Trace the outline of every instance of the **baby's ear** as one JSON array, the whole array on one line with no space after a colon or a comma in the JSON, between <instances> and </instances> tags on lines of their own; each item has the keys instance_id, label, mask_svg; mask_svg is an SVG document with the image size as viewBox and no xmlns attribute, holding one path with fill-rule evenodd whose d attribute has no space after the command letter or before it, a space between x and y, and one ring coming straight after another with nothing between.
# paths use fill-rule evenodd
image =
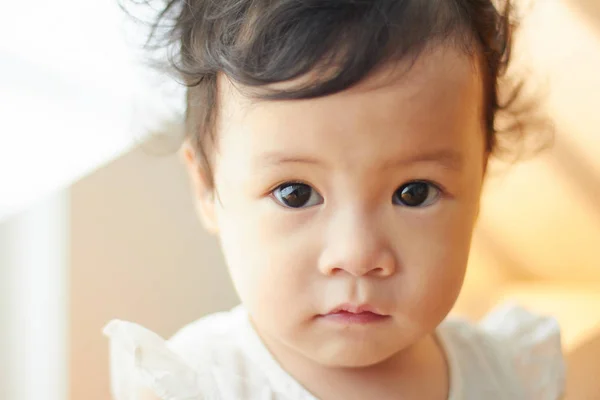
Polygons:
<instances>
[{"instance_id":1,"label":"baby's ear","mask_svg":"<svg viewBox=\"0 0 600 400\"><path fill-rule=\"evenodd\" d=\"M214 188L211 184L210 178L206 169L198 160L197 152L188 141L182 146L181 155L189 175L195 205L198 216L205 227L210 233L215 234L219 231L216 217L215 202L215 192Z\"/></svg>"}]
</instances>

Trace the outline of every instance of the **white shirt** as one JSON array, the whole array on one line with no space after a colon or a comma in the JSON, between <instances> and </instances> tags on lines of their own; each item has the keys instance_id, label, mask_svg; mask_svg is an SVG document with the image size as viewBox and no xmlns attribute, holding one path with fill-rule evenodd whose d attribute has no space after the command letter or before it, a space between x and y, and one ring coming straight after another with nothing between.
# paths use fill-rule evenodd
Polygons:
<instances>
[{"instance_id":1,"label":"white shirt","mask_svg":"<svg viewBox=\"0 0 600 400\"><path fill-rule=\"evenodd\" d=\"M113 321L106 326L105 332L111 339L111 371L112 389L115 400L135 400L139 385L147 385L163 400L268 400L317 400L313 396L281 368L266 348L252 327L245 309L240 306L228 312L212 314L186 326L168 341L140 326L129 322ZM473 324L465 320L449 318L438 327L436 333L448 359L450 372L450 400L555 400L562 397L565 381L565 365L562 353L559 327L554 319L535 315L516 306L508 305L491 312L480 324Z\"/></svg>"}]
</instances>

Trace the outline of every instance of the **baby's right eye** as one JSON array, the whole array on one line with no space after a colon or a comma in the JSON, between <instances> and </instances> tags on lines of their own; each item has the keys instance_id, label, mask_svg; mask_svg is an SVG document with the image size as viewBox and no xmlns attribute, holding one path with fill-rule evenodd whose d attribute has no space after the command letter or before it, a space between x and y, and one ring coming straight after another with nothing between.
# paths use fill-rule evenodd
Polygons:
<instances>
[{"instance_id":1,"label":"baby's right eye","mask_svg":"<svg viewBox=\"0 0 600 400\"><path fill-rule=\"evenodd\" d=\"M278 202L285 207L290 208L303 208L310 207L323 203L323 197L315 191L311 186L303 183L287 182L277 187L272 193L277 202Z\"/></svg>"}]
</instances>

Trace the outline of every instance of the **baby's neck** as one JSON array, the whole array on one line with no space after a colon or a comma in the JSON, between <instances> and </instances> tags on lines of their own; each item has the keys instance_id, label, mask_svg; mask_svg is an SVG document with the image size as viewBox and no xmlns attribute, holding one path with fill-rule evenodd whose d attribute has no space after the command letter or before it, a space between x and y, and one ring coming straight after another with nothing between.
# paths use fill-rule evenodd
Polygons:
<instances>
[{"instance_id":1,"label":"baby's neck","mask_svg":"<svg viewBox=\"0 0 600 400\"><path fill-rule=\"evenodd\" d=\"M263 339L271 352L285 370L316 397L322 400L354 399L358 400L374 398L382 400L396 400L400 398L404 400L420 399L447 400L449 390L449 372L444 353L434 335L428 335L417 343L383 362L369 367L353 368L334 368L321 365L305 357L282 344Z\"/></svg>"}]
</instances>

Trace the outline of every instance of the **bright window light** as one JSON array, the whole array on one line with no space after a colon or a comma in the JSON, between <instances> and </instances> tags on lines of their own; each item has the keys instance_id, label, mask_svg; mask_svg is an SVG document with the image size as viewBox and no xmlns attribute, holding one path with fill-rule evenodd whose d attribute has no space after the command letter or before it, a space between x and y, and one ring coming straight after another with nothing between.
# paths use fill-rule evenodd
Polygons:
<instances>
[{"instance_id":1,"label":"bright window light","mask_svg":"<svg viewBox=\"0 0 600 400\"><path fill-rule=\"evenodd\" d=\"M131 23L119 7L117 1L66 0L50 1L35 0L24 2L9 2L4 5L0 18L0 220L26 206L44 194L66 186L117 156L142 139L147 131L161 120L174 115L182 103L181 89L168 88L148 73L148 69L142 66L136 46L145 31ZM164 98L168 90L170 98Z\"/></svg>"}]
</instances>

